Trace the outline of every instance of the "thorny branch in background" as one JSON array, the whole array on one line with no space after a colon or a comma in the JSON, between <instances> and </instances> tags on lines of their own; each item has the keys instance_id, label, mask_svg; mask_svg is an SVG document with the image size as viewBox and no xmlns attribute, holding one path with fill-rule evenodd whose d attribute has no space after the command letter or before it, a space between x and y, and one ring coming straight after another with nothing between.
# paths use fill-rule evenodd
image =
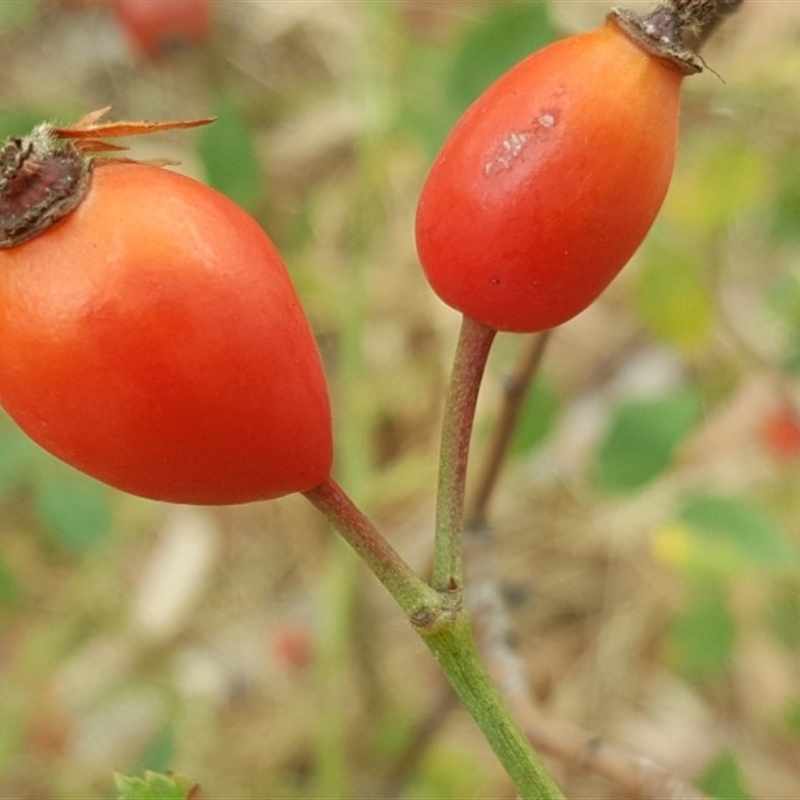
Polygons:
<instances>
[{"instance_id":1,"label":"thorny branch in background","mask_svg":"<svg viewBox=\"0 0 800 800\"><path fill-rule=\"evenodd\" d=\"M467 526L472 527L482 524L486 517L488 503L496 484L521 414L529 389L536 377L548 343L553 331L545 331L530 339L526 344L515 370L504 382L504 397L495 427L494 435L484 456L481 472L478 476L466 516Z\"/></svg>"},{"instance_id":2,"label":"thorny branch in background","mask_svg":"<svg viewBox=\"0 0 800 800\"><path fill-rule=\"evenodd\" d=\"M512 646L512 627L504 598L495 573L492 531L484 525L468 527L464 534L465 602L472 618L478 647L493 677L530 741L539 753L593 773L624 791L626 797L654 800L709 800L705 794L647 758L623 751L580 729L542 718L530 693L522 662Z\"/></svg>"}]
</instances>

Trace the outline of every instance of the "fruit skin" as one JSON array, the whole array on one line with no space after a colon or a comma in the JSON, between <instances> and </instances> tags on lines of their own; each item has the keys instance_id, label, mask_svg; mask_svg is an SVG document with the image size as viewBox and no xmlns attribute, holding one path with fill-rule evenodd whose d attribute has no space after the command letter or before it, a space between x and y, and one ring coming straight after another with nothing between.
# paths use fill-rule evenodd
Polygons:
<instances>
[{"instance_id":1,"label":"fruit skin","mask_svg":"<svg viewBox=\"0 0 800 800\"><path fill-rule=\"evenodd\" d=\"M35 238L0 255L0 402L23 430L47 450L86 473L127 492L160 500L201 504L229 504L269 498L317 486L327 478L333 458L329 397L316 344L280 256L259 225L231 201L203 184L169 171L137 163L96 167L89 193L77 209Z\"/></svg>"},{"instance_id":2,"label":"fruit skin","mask_svg":"<svg viewBox=\"0 0 800 800\"><path fill-rule=\"evenodd\" d=\"M500 331L535 332L561 325L592 303L628 261L648 231L664 199L673 171L678 132L680 86L685 73L640 49L610 20L602 28L555 42L520 62L485 91L461 117L438 154L421 192L416 221L416 241L421 264L432 287L445 302L483 324Z\"/></svg>"},{"instance_id":3,"label":"fruit skin","mask_svg":"<svg viewBox=\"0 0 800 800\"><path fill-rule=\"evenodd\" d=\"M211 25L211 7L210 0L113 0L113 7L118 23L134 47L144 55L153 57L158 55L173 42L202 40L208 35Z\"/></svg>"}]
</instances>

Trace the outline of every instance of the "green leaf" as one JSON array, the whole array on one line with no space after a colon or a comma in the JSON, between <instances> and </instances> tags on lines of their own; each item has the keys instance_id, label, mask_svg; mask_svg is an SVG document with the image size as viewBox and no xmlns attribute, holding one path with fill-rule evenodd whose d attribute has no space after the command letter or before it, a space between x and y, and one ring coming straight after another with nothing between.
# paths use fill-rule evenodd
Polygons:
<instances>
[{"instance_id":1,"label":"green leaf","mask_svg":"<svg viewBox=\"0 0 800 800\"><path fill-rule=\"evenodd\" d=\"M43 520L52 530L60 544L71 553L79 554L87 551L103 542L111 530L112 516L111 512L110 491L106 486L60 464L52 464L36 485L35 501L37 510Z\"/></svg>"},{"instance_id":2,"label":"green leaf","mask_svg":"<svg viewBox=\"0 0 800 800\"><path fill-rule=\"evenodd\" d=\"M143 777L127 776L119 773L115 774L115 782L119 800L188 800L195 797L197 792L197 785L187 777L176 774L165 774L147 771Z\"/></svg>"},{"instance_id":3,"label":"green leaf","mask_svg":"<svg viewBox=\"0 0 800 800\"><path fill-rule=\"evenodd\" d=\"M19 584L15 577L9 570L6 564L0 556L0 605L5 606L11 605L20 599L21 594Z\"/></svg>"},{"instance_id":4,"label":"green leaf","mask_svg":"<svg viewBox=\"0 0 800 800\"><path fill-rule=\"evenodd\" d=\"M33 128L44 120L53 117L41 111L23 107L15 108L3 108L3 112L0 118L0 139L4 139L10 136L20 136L29 133ZM21 3L0 3L0 7L12 5L25 5ZM48 112L52 115L52 109Z\"/></svg>"},{"instance_id":5,"label":"green leaf","mask_svg":"<svg viewBox=\"0 0 800 800\"><path fill-rule=\"evenodd\" d=\"M670 465L674 452L684 437L696 423L700 415L700 401L693 391L680 391L661 398L631 401L619 407L600 445L594 473L594 482L599 489L610 492L625 492L640 488L658 476Z\"/></svg>"},{"instance_id":6,"label":"green leaf","mask_svg":"<svg viewBox=\"0 0 800 800\"><path fill-rule=\"evenodd\" d=\"M0 34L28 24L34 21L39 10L34 2L7 2L0 2Z\"/></svg>"},{"instance_id":7,"label":"green leaf","mask_svg":"<svg viewBox=\"0 0 800 800\"><path fill-rule=\"evenodd\" d=\"M717 800L751 800L752 796L745 788L738 763L734 756L729 753L724 753L716 760L701 778L699 782L699 788Z\"/></svg>"},{"instance_id":8,"label":"green leaf","mask_svg":"<svg viewBox=\"0 0 800 800\"><path fill-rule=\"evenodd\" d=\"M778 174L777 184L772 205L772 233L777 239L787 241L800 242L800 153L793 147L774 162L780 166Z\"/></svg>"},{"instance_id":9,"label":"green leaf","mask_svg":"<svg viewBox=\"0 0 800 800\"><path fill-rule=\"evenodd\" d=\"M793 543L784 537L771 518L758 506L744 498L709 495L693 495L686 500L678 518L688 537L686 565L692 569L711 573L728 574L757 568L788 569L798 564L798 552Z\"/></svg>"},{"instance_id":10,"label":"green leaf","mask_svg":"<svg viewBox=\"0 0 800 800\"><path fill-rule=\"evenodd\" d=\"M680 672L693 680L702 681L718 673L728 663L735 641L735 624L725 603L719 587L709 584L703 587L696 588L691 597L691 604L685 612L674 619L667 638L667 650L669 659Z\"/></svg>"},{"instance_id":11,"label":"green leaf","mask_svg":"<svg viewBox=\"0 0 800 800\"><path fill-rule=\"evenodd\" d=\"M425 42L410 40L404 80L397 82L397 126L400 131L413 137L423 146L427 160L432 160L462 110L451 103L444 90L443 82L449 63L441 49L432 47Z\"/></svg>"},{"instance_id":12,"label":"green leaf","mask_svg":"<svg viewBox=\"0 0 800 800\"><path fill-rule=\"evenodd\" d=\"M251 132L232 96L224 95L217 102L215 107L216 121L200 131L198 139L199 154L210 185L247 210L252 210L261 198L264 178Z\"/></svg>"},{"instance_id":13,"label":"green leaf","mask_svg":"<svg viewBox=\"0 0 800 800\"><path fill-rule=\"evenodd\" d=\"M782 322L786 328L784 351L781 359L783 368L795 374L800 372L800 282L792 275L784 273L779 273L768 287L764 299L766 308ZM800 231L797 237L800 241Z\"/></svg>"},{"instance_id":14,"label":"green leaf","mask_svg":"<svg viewBox=\"0 0 800 800\"><path fill-rule=\"evenodd\" d=\"M784 712L783 718L787 731L794 737L800 738L800 696L790 702Z\"/></svg>"},{"instance_id":15,"label":"green leaf","mask_svg":"<svg viewBox=\"0 0 800 800\"><path fill-rule=\"evenodd\" d=\"M770 198L766 153L754 141L738 138L722 139L718 136L709 136L705 141L698 141L692 152L693 162L685 164L673 183L664 208L663 218L677 222L688 231L704 234L715 234L720 232L736 217L761 209Z\"/></svg>"},{"instance_id":16,"label":"green leaf","mask_svg":"<svg viewBox=\"0 0 800 800\"><path fill-rule=\"evenodd\" d=\"M793 332L781 361L782 368L795 375L800 374L800 329Z\"/></svg>"},{"instance_id":17,"label":"green leaf","mask_svg":"<svg viewBox=\"0 0 800 800\"><path fill-rule=\"evenodd\" d=\"M459 110L463 110L498 77L515 64L554 39L558 34L550 19L549 4L541 1L497 4L489 6L491 10L466 29L458 45L453 59L447 84L449 96Z\"/></svg>"},{"instance_id":18,"label":"green leaf","mask_svg":"<svg viewBox=\"0 0 800 800\"><path fill-rule=\"evenodd\" d=\"M558 415L559 407L559 399L550 382L545 378L541 378L534 383L523 407L511 446L511 451L515 456L530 452L542 443L551 431Z\"/></svg>"},{"instance_id":19,"label":"green leaf","mask_svg":"<svg viewBox=\"0 0 800 800\"><path fill-rule=\"evenodd\" d=\"M779 582L773 586L767 614L766 624L771 633L785 646L795 651L800 650L800 589L796 579L789 581L784 586Z\"/></svg>"},{"instance_id":20,"label":"green leaf","mask_svg":"<svg viewBox=\"0 0 800 800\"><path fill-rule=\"evenodd\" d=\"M174 758L176 746L174 724L168 722L148 741L136 761L136 769L157 772L163 772L168 769Z\"/></svg>"},{"instance_id":21,"label":"green leaf","mask_svg":"<svg viewBox=\"0 0 800 800\"><path fill-rule=\"evenodd\" d=\"M466 797L485 796L476 794L476 788L485 785L487 777L479 760L472 759L465 755L463 750L444 744L429 746L416 774L404 793L408 800L429 800L433 798L440 800L462 800Z\"/></svg>"},{"instance_id":22,"label":"green leaf","mask_svg":"<svg viewBox=\"0 0 800 800\"><path fill-rule=\"evenodd\" d=\"M800 319L800 283L794 275L783 273L778 274L768 287L765 297L765 302L768 309L781 318L796 325Z\"/></svg>"},{"instance_id":23,"label":"green leaf","mask_svg":"<svg viewBox=\"0 0 800 800\"><path fill-rule=\"evenodd\" d=\"M657 335L681 349L692 351L705 344L708 340L714 319L714 309L709 291L702 278L701 265L695 255L691 255L668 243L650 242L643 252L643 263L636 275L634 298L636 308L645 324Z\"/></svg>"},{"instance_id":24,"label":"green leaf","mask_svg":"<svg viewBox=\"0 0 800 800\"><path fill-rule=\"evenodd\" d=\"M35 465L42 454L40 448L17 428L15 424L8 419L3 419L0 423L0 498L17 486L28 481L35 470Z\"/></svg>"}]
</instances>

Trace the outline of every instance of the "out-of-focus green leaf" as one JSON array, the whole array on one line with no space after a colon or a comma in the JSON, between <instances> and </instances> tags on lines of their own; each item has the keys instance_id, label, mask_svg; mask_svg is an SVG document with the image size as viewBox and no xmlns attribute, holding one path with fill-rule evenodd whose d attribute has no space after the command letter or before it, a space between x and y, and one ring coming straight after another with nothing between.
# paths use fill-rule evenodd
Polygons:
<instances>
[{"instance_id":1,"label":"out-of-focus green leaf","mask_svg":"<svg viewBox=\"0 0 800 800\"><path fill-rule=\"evenodd\" d=\"M792 323L800 325L800 283L795 276L781 272L768 288L765 297L766 306L779 317Z\"/></svg>"},{"instance_id":2,"label":"out-of-focus green leaf","mask_svg":"<svg viewBox=\"0 0 800 800\"><path fill-rule=\"evenodd\" d=\"M35 468L34 466L41 453L40 448L26 436L8 419L1 419L0 424L0 499L13 488L29 480Z\"/></svg>"},{"instance_id":3,"label":"out-of-focus green leaf","mask_svg":"<svg viewBox=\"0 0 800 800\"><path fill-rule=\"evenodd\" d=\"M798 564L798 552L793 543L784 537L771 518L758 506L745 498L710 495L694 495L687 499L677 518L687 537L685 565L690 570L723 575L753 569L791 569Z\"/></svg>"},{"instance_id":4,"label":"out-of-focus green leaf","mask_svg":"<svg viewBox=\"0 0 800 800\"><path fill-rule=\"evenodd\" d=\"M800 372L800 283L795 276L781 272L768 288L765 295L765 306L780 319L787 329L785 349L782 358L782 365L787 371L795 373Z\"/></svg>"},{"instance_id":5,"label":"out-of-focus green leaf","mask_svg":"<svg viewBox=\"0 0 800 800\"><path fill-rule=\"evenodd\" d=\"M798 697L790 702L783 715L784 721L789 733L796 737L800 738L800 697Z\"/></svg>"},{"instance_id":6,"label":"out-of-focus green leaf","mask_svg":"<svg viewBox=\"0 0 800 800\"><path fill-rule=\"evenodd\" d=\"M157 731L153 737L147 742L136 761L136 771L166 772L173 762L175 753L175 726L170 722Z\"/></svg>"},{"instance_id":7,"label":"out-of-focus green leaf","mask_svg":"<svg viewBox=\"0 0 800 800\"><path fill-rule=\"evenodd\" d=\"M702 234L718 233L737 216L763 207L769 196L769 188L767 156L757 144L746 139L732 138L726 141L715 135L703 143L697 142L694 151L694 163L684 164L684 168L676 174L664 207L663 216L667 219L675 221L687 230Z\"/></svg>"},{"instance_id":8,"label":"out-of-focus green leaf","mask_svg":"<svg viewBox=\"0 0 800 800\"><path fill-rule=\"evenodd\" d=\"M708 340L714 317L713 306L708 289L703 281L698 260L665 242L649 244L643 252L643 264L637 273L634 296L635 306L645 324L656 334L674 345L687 351L692 351L705 344Z\"/></svg>"},{"instance_id":9,"label":"out-of-focus green leaf","mask_svg":"<svg viewBox=\"0 0 800 800\"><path fill-rule=\"evenodd\" d=\"M777 178L777 186L773 196L771 226L772 232L777 239L787 241L800 242L800 153L794 148L782 154L781 158L776 160L776 164L780 165Z\"/></svg>"},{"instance_id":10,"label":"out-of-focus green leaf","mask_svg":"<svg viewBox=\"0 0 800 800\"><path fill-rule=\"evenodd\" d=\"M549 4L541 0L535 0L531 2L497 3L487 6L487 13L474 23L467 27L457 47L451 66L447 84L449 97L459 110L463 110L497 78L516 63L556 38L558 34L550 19Z\"/></svg>"},{"instance_id":11,"label":"out-of-focus green leaf","mask_svg":"<svg viewBox=\"0 0 800 800\"><path fill-rule=\"evenodd\" d=\"M209 184L247 210L252 210L262 196L264 178L252 135L234 99L228 95L221 96L215 106L216 121L200 131L198 141L199 152Z\"/></svg>"},{"instance_id":12,"label":"out-of-focus green leaf","mask_svg":"<svg viewBox=\"0 0 800 800\"><path fill-rule=\"evenodd\" d=\"M18 136L26 134L38 124L51 118L43 115L41 113L31 109L21 107L4 109L2 115L0 115L0 139L4 139L10 136ZM15 3L0 3L0 7L7 5L15 5Z\"/></svg>"},{"instance_id":13,"label":"out-of-focus green leaf","mask_svg":"<svg viewBox=\"0 0 800 800\"><path fill-rule=\"evenodd\" d=\"M480 762L465 756L464 752L455 748L442 745L429 747L425 758L416 776L404 793L409 800L427 800L434 798L445 800L460 800L465 797L483 796L476 794L476 788L484 784L488 777L483 771Z\"/></svg>"},{"instance_id":14,"label":"out-of-focus green leaf","mask_svg":"<svg viewBox=\"0 0 800 800\"><path fill-rule=\"evenodd\" d=\"M800 327L791 338L781 360L781 366L788 372L795 374L800 374Z\"/></svg>"},{"instance_id":15,"label":"out-of-focus green leaf","mask_svg":"<svg viewBox=\"0 0 800 800\"><path fill-rule=\"evenodd\" d=\"M558 33L550 20L549 3L545 0L533 0L533 2L497 2L484 6L476 19L466 24L456 42L448 51L423 40L409 40L406 57L405 77L398 85L397 121L399 129L409 133L422 143L431 159L437 152L452 126L470 103L498 77L517 62L557 37Z\"/></svg>"},{"instance_id":16,"label":"out-of-focus green leaf","mask_svg":"<svg viewBox=\"0 0 800 800\"><path fill-rule=\"evenodd\" d=\"M447 53L424 42L410 41L405 79L396 86L398 93L396 114L398 130L415 138L424 148L428 160L432 160L459 114L459 108L451 107L442 84L447 70Z\"/></svg>"},{"instance_id":17,"label":"out-of-focus green leaf","mask_svg":"<svg viewBox=\"0 0 800 800\"><path fill-rule=\"evenodd\" d=\"M176 774L164 774L148 771L142 777L128 776L119 773L115 775L115 782L119 800L190 800L197 795L198 785L185 776Z\"/></svg>"},{"instance_id":18,"label":"out-of-focus green leaf","mask_svg":"<svg viewBox=\"0 0 800 800\"><path fill-rule=\"evenodd\" d=\"M767 618L767 626L776 638L784 645L794 650L800 650L800 590L795 579L785 585L778 584L773 590Z\"/></svg>"},{"instance_id":19,"label":"out-of-focus green leaf","mask_svg":"<svg viewBox=\"0 0 800 800\"><path fill-rule=\"evenodd\" d=\"M542 377L534 383L526 400L513 438L511 450L513 454L518 455L530 452L542 443L551 431L558 415L559 407L559 398L551 384L546 378Z\"/></svg>"},{"instance_id":20,"label":"out-of-focus green leaf","mask_svg":"<svg viewBox=\"0 0 800 800\"><path fill-rule=\"evenodd\" d=\"M745 788L738 762L732 754L726 752L716 759L699 781L699 787L711 797L717 800L751 800L752 796Z\"/></svg>"},{"instance_id":21,"label":"out-of-focus green leaf","mask_svg":"<svg viewBox=\"0 0 800 800\"><path fill-rule=\"evenodd\" d=\"M690 605L684 613L674 619L667 640L667 654L677 670L693 680L702 681L719 672L728 663L735 640L735 624L725 603L719 586L708 584L703 587L699 587L692 593Z\"/></svg>"},{"instance_id":22,"label":"out-of-focus green leaf","mask_svg":"<svg viewBox=\"0 0 800 800\"><path fill-rule=\"evenodd\" d=\"M696 393L689 391L681 391L661 398L631 401L618 408L600 445L594 472L594 482L599 489L611 492L623 492L637 489L655 478L670 465L674 452L684 437L696 423L700 415L700 403Z\"/></svg>"},{"instance_id":23,"label":"out-of-focus green leaf","mask_svg":"<svg viewBox=\"0 0 800 800\"><path fill-rule=\"evenodd\" d=\"M15 577L9 570L1 556L0 559L0 606L10 605L16 602L20 596L20 587Z\"/></svg>"},{"instance_id":24,"label":"out-of-focus green leaf","mask_svg":"<svg viewBox=\"0 0 800 800\"><path fill-rule=\"evenodd\" d=\"M388 757L396 756L407 747L411 738L416 732L413 722L404 714L388 714L383 718L379 719L370 744L371 750L375 757L384 759Z\"/></svg>"},{"instance_id":25,"label":"out-of-focus green leaf","mask_svg":"<svg viewBox=\"0 0 800 800\"><path fill-rule=\"evenodd\" d=\"M39 11L38 5L30 0L5 0L5 2L0 2L0 33L29 23L33 21Z\"/></svg>"},{"instance_id":26,"label":"out-of-focus green leaf","mask_svg":"<svg viewBox=\"0 0 800 800\"><path fill-rule=\"evenodd\" d=\"M36 484L35 502L37 510L43 520L53 532L59 543L68 551L78 554L85 552L102 543L110 532L112 519L110 490L106 486L64 466L54 464Z\"/></svg>"}]
</instances>

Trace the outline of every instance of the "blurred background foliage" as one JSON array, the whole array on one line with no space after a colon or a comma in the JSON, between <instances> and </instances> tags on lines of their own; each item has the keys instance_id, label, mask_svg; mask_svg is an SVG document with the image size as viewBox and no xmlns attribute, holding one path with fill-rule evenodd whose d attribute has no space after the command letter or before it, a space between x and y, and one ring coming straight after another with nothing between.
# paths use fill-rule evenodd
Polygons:
<instances>
[{"instance_id":1,"label":"blurred background foliage","mask_svg":"<svg viewBox=\"0 0 800 800\"><path fill-rule=\"evenodd\" d=\"M687 81L677 173L665 208L640 254L595 306L554 334L491 510L498 583L508 600L517 651L545 724L567 722L654 760L717 797L800 797L800 96L800 3L747 0L704 52L710 70ZM4 418L0 423L0 796L20 798L108 797L114 793L113 772L176 769L201 783L205 797L304 798L308 797L511 798L515 794L465 714L454 706L435 666L382 592L300 497L224 510L168 507L114 493L43 455ZM0 134L23 133L42 118L68 122L107 104L118 119L219 117L209 129L136 141L135 156L175 158L180 170L209 182L254 213L283 251L319 339L331 384L337 434L337 476L411 562L425 570L429 559L438 426L458 317L431 294L416 263L412 231L416 196L430 161L458 114L490 81L522 56L557 36L598 25L608 7L598 0L287 0L210 2L208 19L177 25L164 43L134 32L121 1L0 0ZM479 462L523 338L500 336L480 402L474 464ZM615 798L619 791L570 763L551 762L569 797ZM184 12L196 15L203 0L186 0Z\"/></svg>"}]
</instances>

